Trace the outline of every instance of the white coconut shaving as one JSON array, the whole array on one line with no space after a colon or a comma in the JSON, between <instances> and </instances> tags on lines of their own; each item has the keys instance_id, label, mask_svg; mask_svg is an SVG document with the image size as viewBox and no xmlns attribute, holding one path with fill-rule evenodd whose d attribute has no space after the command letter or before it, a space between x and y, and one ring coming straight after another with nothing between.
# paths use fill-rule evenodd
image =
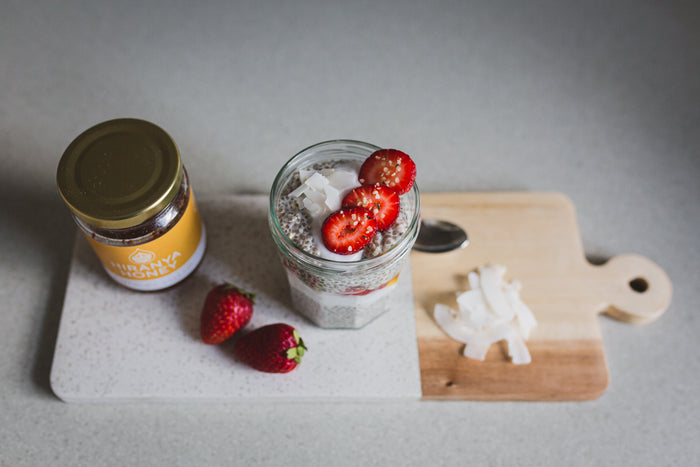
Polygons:
<instances>
[{"instance_id":1,"label":"white coconut shaving","mask_svg":"<svg viewBox=\"0 0 700 467\"><path fill-rule=\"evenodd\" d=\"M308 169L301 169L299 173L301 184L288 195L295 198L299 206L308 210L313 218L323 217L334 211L340 209L343 197L353 188L359 185L357 175L354 171L329 168L319 172Z\"/></svg>"},{"instance_id":2,"label":"white coconut shaving","mask_svg":"<svg viewBox=\"0 0 700 467\"><path fill-rule=\"evenodd\" d=\"M458 311L443 304L435 304L434 317L437 323L450 338L466 344L463 356L483 361L492 343L506 340L512 364L526 364L531 362L531 356L525 343L532 329L538 325L532 312L520 298L521 284L517 281L508 282L503 279L507 268L500 265L485 265L468 274L468 279L471 290L457 294Z\"/></svg>"}]
</instances>

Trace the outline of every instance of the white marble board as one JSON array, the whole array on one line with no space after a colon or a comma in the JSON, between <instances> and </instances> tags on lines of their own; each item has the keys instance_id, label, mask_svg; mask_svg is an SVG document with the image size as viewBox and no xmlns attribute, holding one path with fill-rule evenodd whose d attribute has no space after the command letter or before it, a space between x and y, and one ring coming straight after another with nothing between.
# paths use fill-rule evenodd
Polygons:
<instances>
[{"instance_id":1,"label":"white marble board","mask_svg":"<svg viewBox=\"0 0 700 467\"><path fill-rule=\"evenodd\" d=\"M66 292L51 374L51 385L56 395L66 402L93 402L143 400L181 401L363 400L420 399L421 390L410 267L404 269L397 286L394 308L359 330L331 330L318 328L291 310L287 281L267 227L267 195L237 195L229 197L199 200L199 206L207 229L208 249L202 263L195 273L177 286L161 292L135 292L121 287L108 278L84 238L78 234ZM260 373L244 365L233 356L231 345L209 346L199 340L199 317L204 299L210 287L223 281L229 281L257 294L254 316L248 326L252 328L275 322L285 322L296 327L310 348L301 365L291 373L281 375Z\"/></svg>"}]
</instances>

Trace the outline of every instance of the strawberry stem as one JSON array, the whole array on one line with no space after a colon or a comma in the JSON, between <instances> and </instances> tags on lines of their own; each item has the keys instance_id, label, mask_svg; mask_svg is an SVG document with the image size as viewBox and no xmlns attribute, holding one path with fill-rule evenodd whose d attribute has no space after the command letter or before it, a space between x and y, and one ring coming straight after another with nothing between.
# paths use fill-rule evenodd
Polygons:
<instances>
[{"instance_id":1,"label":"strawberry stem","mask_svg":"<svg viewBox=\"0 0 700 467\"><path fill-rule=\"evenodd\" d=\"M301 363L301 359L306 351L308 350L305 344L295 329L293 332L293 336L295 340L297 345L294 347L287 349L286 354L287 359L293 360L297 363Z\"/></svg>"},{"instance_id":2,"label":"strawberry stem","mask_svg":"<svg viewBox=\"0 0 700 467\"><path fill-rule=\"evenodd\" d=\"M228 282L224 282L222 285L222 290L224 291L235 290L241 295L251 301L252 304L256 304L254 300L256 296L256 294L247 292L240 288Z\"/></svg>"}]
</instances>

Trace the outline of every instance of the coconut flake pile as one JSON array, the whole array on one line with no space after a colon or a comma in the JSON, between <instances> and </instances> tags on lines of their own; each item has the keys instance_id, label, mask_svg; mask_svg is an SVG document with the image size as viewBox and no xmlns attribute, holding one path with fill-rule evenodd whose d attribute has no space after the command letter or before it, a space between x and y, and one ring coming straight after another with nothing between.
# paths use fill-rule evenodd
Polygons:
<instances>
[{"instance_id":1,"label":"coconut flake pile","mask_svg":"<svg viewBox=\"0 0 700 467\"><path fill-rule=\"evenodd\" d=\"M298 173L301 183L296 189L290 192L288 196L295 200L300 209L306 209L312 218L311 230L314 243L319 248L319 253L322 258L343 262L359 261L362 257L363 251L348 255L335 254L326 248L321 235L323 221L331 213L341 208L343 198L354 188L359 186L357 171L341 168L325 168L318 171L311 169L300 169Z\"/></svg>"},{"instance_id":2,"label":"coconut flake pile","mask_svg":"<svg viewBox=\"0 0 700 467\"><path fill-rule=\"evenodd\" d=\"M477 272L469 272L468 279L471 290L457 294L458 311L443 304L435 304L434 317L437 323L449 337L466 344L463 354L467 357L483 361L492 343L506 340L512 364L527 364L531 362L531 356L524 341L528 339L531 331L537 324L532 312L519 297L522 286L518 281L506 282L503 278L507 269L500 265L487 265L478 267Z\"/></svg>"},{"instance_id":3,"label":"coconut flake pile","mask_svg":"<svg viewBox=\"0 0 700 467\"><path fill-rule=\"evenodd\" d=\"M288 195L296 199L301 209L306 208L314 219L340 209L343 198L351 189L359 185L356 172L347 170L328 168L319 172L309 169L303 169L299 170L301 185Z\"/></svg>"}]
</instances>

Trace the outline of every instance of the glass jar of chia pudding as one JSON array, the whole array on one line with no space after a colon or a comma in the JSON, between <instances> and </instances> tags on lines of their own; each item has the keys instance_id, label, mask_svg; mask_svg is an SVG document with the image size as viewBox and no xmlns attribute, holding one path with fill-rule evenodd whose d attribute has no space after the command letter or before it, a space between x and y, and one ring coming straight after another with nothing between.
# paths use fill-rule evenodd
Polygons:
<instances>
[{"instance_id":1,"label":"glass jar of chia pudding","mask_svg":"<svg viewBox=\"0 0 700 467\"><path fill-rule=\"evenodd\" d=\"M420 197L416 184L400 198L400 213L395 225L385 232L379 233L360 256L352 260L318 252L319 232L310 232L321 225L290 196L300 185L300 171L348 170L356 174L362 164L378 147L364 142L348 140L334 140L319 143L303 150L290 159L279 171L271 188L268 220L272 235L288 277L293 309L319 326L326 328L360 328L390 309L397 280L417 236L420 222Z\"/></svg>"},{"instance_id":2,"label":"glass jar of chia pudding","mask_svg":"<svg viewBox=\"0 0 700 467\"><path fill-rule=\"evenodd\" d=\"M142 291L154 291L169 287L181 281L191 274L202 260L206 247L206 233L194 197L187 173L181 161L177 145L164 130L152 123L136 119L117 119L101 123L80 134L66 149L59 163L57 174L57 182L60 194L70 210L76 223L99 258L107 274L118 283L129 288Z\"/></svg>"}]
</instances>

